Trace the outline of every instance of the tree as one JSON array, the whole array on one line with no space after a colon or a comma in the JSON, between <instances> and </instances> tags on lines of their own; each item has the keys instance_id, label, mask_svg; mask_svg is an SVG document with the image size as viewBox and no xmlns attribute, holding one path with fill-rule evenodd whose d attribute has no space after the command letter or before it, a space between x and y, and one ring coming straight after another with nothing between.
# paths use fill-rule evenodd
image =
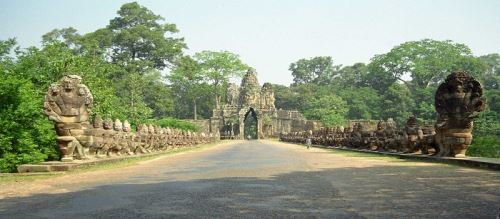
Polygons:
<instances>
[{"instance_id":1,"label":"tree","mask_svg":"<svg viewBox=\"0 0 500 219\"><path fill-rule=\"evenodd\" d=\"M379 119L382 105L382 99L374 89L367 87L360 87L358 88L347 88L339 90L339 96L347 102L348 108L347 119Z\"/></svg>"},{"instance_id":2,"label":"tree","mask_svg":"<svg viewBox=\"0 0 500 219\"><path fill-rule=\"evenodd\" d=\"M29 80L16 72L16 60L9 56L16 45L16 41L13 38L5 41L0 40L0 145L0 172L11 172L16 170L16 166L20 164L40 162L49 159L58 159L58 154L55 143L55 133L53 130L53 126L46 118L42 111L43 103L43 96L39 89Z\"/></svg>"},{"instance_id":3,"label":"tree","mask_svg":"<svg viewBox=\"0 0 500 219\"><path fill-rule=\"evenodd\" d=\"M198 62L189 56L185 56L180 59L180 63L178 65L171 73L167 78L171 83L171 85L173 92L179 100L186 99L190 100L193 109L192 113L194 120L198 120L198 100L206 94L208 85L206 83L203 76L201 66Z\"/></svg>"},{"instance_id":4,"label":"tree","mask_svg":"<svg viewBox=\"0 0 500 219\"><path fill-rule=\"evenodd\" d=\"M12 172L16 170L16 166L20 164L41 162L47 159L57 159L59 155L55 143L55 133L53 130L53 125L46 118L42 111L43 99L34 86L29 80L21 79L14 75L0 74L0 168L0 172Z\"/></svg>"},{"instance_id":5,"label":"tree","mask_svg":"<svg viewBox=\"0 0 500 219\"><path fill-rule=\"evenodd\" d=\"M401 84L397 83L393 83L387 90L383 95L381 115L383 119L393 118L399 125L403 125L409 117L413 114L412 111L415 107L415 102L411 99L411 95L409 89L405 86Z\"/></svg>"},{"instance_id":6,"label":"tree","mask_svg":"<svg viewBox=\"0 0 500 219\"><path fill-rule=\"evenodd\" d=\"M351 87L351 88L367 86L366 77L368 73L368 67L363 63L355 63L354 65L350 66L345 66L340 69L338 73L338 77L334 79L333 83L334 82L336 86L344 88Z\"/></svg>"},{"instance_id":7,"label":"tree","mask_svg":"<svg viewBox=\"0 0 500 219\"><path fill-rule=\"evenodd\" d=\"M478 57L485 65L486 70L485 73L478 78L479 79L483 82L483 85L485 89L498 89L500 85L500 54L496 53L494 54L490 54Z\"/></svg>"},{"instance_id":8,"label":"tree","mask_svg":"<svg viewBox=\"0 0 500 219\"><path fill-rule=\"evenodd\" d=\"M421 88L427 88L440 83L444 80L446 76L454 70L464 70L473 75L479 75L484 69L480 62L473 56L471 51L466 45L453 42L449 40L443 41L425 39L420 41L414 41L406 42L393 48L390 52L381 55L377 55L371 59L371 63L368 65L369 73L367 76L370 82L372 87L382 93L395 82L399 81L407 85L409 89L413 90Z\"/></svg>"},{"instance_id":9,"label":"tree","mask_svg":"<svg viewBox=\"0 0 500 219\"><path fill-rule=\"evenodd\" d=\"M306 59L301 59L295 62L290 64L289 69L291 71L294 78L294 85L309 83L313 83L322 85L330 83L336 75L340 67L341 66L334 66L332 58L329 56L319 56L314 58Z\"/></svg>"},{"instance_id":10,"label":"tree","mask_svg":"<svg viewBox=\"0 0 500 219\"><path fill-rule=\"evenodd\" d=\"M145 72L152 68L160 70L170 66L182 55L182 51L186 46L183 38L176 38L171 35L179 31L175 24L161 22L165 19L135 2L122 5L118 12L119 16L112 19L107 27L112 33L111 47L112 53L111 57L114 63L126 67L128 72Z\"/></svg>"},{"instance_id":11,"label":"tree","mask_svg":"<svg viewBox=\"0 0 500 219\"><path fill-rule=\"evenodd\" d=\"M345 117L348 111L348 107L346 102L341 98L335 95L329 95L314 99L308 104L308 108L305 110L304 114L308 119L319 120L327 127L332 127L337 125L341 125L345 122Z\"/></svg>"},{"instance_id":12,"label":"tree","mask_svg":"<svg viewBox=\"0 0 500 219\"><path fill-rule=\"evenodd\" d=\"M222 94L223 90L223 86L227 85L231 77L240 78L243 74L249 67L240 60L238 55L227 51L203 51L195 54L194 59L200 63L202 72L206 80L212 85L213 93L215 97L215 107L219 109Z\"/></svg>"}]
</instances>

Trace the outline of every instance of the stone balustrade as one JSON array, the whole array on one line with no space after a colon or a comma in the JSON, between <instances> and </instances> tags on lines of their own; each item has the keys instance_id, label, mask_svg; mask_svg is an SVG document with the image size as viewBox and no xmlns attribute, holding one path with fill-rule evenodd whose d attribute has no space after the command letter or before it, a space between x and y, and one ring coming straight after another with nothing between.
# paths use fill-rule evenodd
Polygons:
<instances>
[{"instance_id":1,"label":"stone balustrade","mask_svg":"<svg viewBox=\"0 0 500 219\"><path fill-rule=\"evenodd\" d=\"M58 83L50 86L45 97L44 110L49 119L54 122L57 135L57 142L62 156L60 160L64 162L73 161L74 159L83 160L114 156L122 156L155 152L175 148L184 147L216 141L220 137L209 134L195 132L144 124L139 125L134 133L129 122L126 120L122 122L118 119L113 120L109 118L102 119L99 115L95 116L91 125L89 120L93 103L93 97L90 91L85 85L81 84L81 78L76 75L67 75Z\"/></svg>"}]
</instances>

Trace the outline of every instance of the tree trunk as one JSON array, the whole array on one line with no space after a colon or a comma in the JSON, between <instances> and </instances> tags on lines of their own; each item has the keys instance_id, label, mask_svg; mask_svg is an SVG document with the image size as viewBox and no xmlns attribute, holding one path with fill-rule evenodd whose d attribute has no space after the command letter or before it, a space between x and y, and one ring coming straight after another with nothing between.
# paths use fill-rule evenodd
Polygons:
<instances>
[{"instance_id":1,"label":"tree trunk","mask_svg":"<svg viewBox=\"0 0 500 219\"><path fill-rule=\"evenodd\" d=\"M197 107L196 98L193 98L193 106L194 110L193 108L194 113L193 111L194 115L194 119L196 122L197 118Z\"/></svg>"}]
</instances>

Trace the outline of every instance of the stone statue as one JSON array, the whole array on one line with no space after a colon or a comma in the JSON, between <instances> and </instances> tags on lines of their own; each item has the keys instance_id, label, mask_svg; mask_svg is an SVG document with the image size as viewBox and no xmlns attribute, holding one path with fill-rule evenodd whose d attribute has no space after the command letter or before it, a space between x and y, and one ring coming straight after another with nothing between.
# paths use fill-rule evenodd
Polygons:
<instances>
[{"instance_id":1,"label":"stone statue","mask_svg":"<svg viewBox=\"0 0 500 219\"><path fill-rule=\"evenodd\" d=\"M268 83L264 83L264 84L261 90L261 108L266 109L275 109L275 104L274 106L275 100L274 93L272 88L272 84Z\"/></svg>"},{"instance_id":2,"label":"stone statue","mask_svg":"<svg viewBox=\"0 0 500 219\"><path fill-rule=\"evenodd\" d=\"M85 85L81 84L81 77L76 75L67 75L57 84L52 84L49 88L45 97L44 110L49 119L55 122L55 127L57 135L57 142L62 156L61 161L72 161L75 157L79 159L87 159L83 146L91 146L93 141L89 125L89 115L91 111L93 102L93 97L89 90Z\"/></svg>"},{"instance_id":3,"label":"stone statue","mask_svg":"<svg viewBox=\"0 0 500 219\"><path fill-rule=\"evenodd\" d=\"M377 128L374 132L374 137L372 142L371 143L371 150L385 150L386 131L385 130L385 122L383 121L379 121L377 124Z\"/></svg>"},{"instance_id":4,"label":"stone statue","mask_svg":"<svg viewBox=\"0 0 500 219\"><path fill-rule=\"evenodd\" d=\"M226 105L237 107L238 105L239 92L239 88L236 84L232 83L231 83L228 88L226 92Z\"/></svg>"},{"instance_id":5,"label":"stone statue","mask_svg":"<svg viewBox=\"0 0 500 219\"><path fill-rule=\"evenodd\" d=\"M462 71L456 71L447 76L446 80L438 88L435 95L435 108L438 114L438 118L435 125L436 133L436 142L439 148L438 156L451 156L464 157L467 149L471 143L472 139L473 119L477 117L480 112L484 110L486 102L482 95L482 88L479 82Z\"/></svg>"},{"instance_id":6,"label":"stone statue","mask_svg":"<svg viewBox=\"0 0 500 219\"><path fill-rule=\"evenodd\" d=\"M94 119L92 132L93 140L93 144L90 150L89 154L90 154L97 157L102 157L106 155L105 152L103 153L104 139L105 132L103 128L103 121L100 115L96 115Z\"/></svg>"},{"instance_id":7,"label":"stone statue","mask_svg":"<svg viewBox=\"0 0 500 219\"><path fill-rule=\"evenodd\" d=\"M258 109L260 105L260 88L255 71L254 69L250 68L245 75L242 80L242 82L240 88L240 90L241 88L239 100L240 98L240 106L249 106L255 108L253 109Z\"/></svg>"},{"instance_id":8,"label":"stone statue","mask_svg":"<svg viewBox=\"0 0 500 219\"><path fill-rule=\"evenodd\" d=\"M411 153L417 152L419 149L417 143L419 141L423 138L423 134L421 129L418 124L416 117L413 115L412 117L411 115L407 121L404 131L404 133L407 139L406 144L406 148L404 152Z\"/></svg>"},{"instance_id":9,"label":"stone statue","mask_svg":"<svg viewBox=\"0 0 500 219\"><path fill-rule=\"evenodd\" d=\"M129 155L133 155L137 148L137 146L135 140L135 136L132 132L131 126L127 119L123 123L123 129L122 127L123 133L123 137L124 145L125 145L122 151L127 154Z\"/></svg>"},{"instance_id":10,"label":"stone statue","mask_svg":"<svg viewBox=\"0 0 500 219\"><path fill-rule=\"evenodd\" d=\"M113 148L115 147L115 136L116 132L113 128L113 122L111 118L105 118L103 122L103 127L104 131L103 138L103 144L101 148L101 153L99 154L103 154L107 156L111 156Z\"/></svg>"}]
</instances>

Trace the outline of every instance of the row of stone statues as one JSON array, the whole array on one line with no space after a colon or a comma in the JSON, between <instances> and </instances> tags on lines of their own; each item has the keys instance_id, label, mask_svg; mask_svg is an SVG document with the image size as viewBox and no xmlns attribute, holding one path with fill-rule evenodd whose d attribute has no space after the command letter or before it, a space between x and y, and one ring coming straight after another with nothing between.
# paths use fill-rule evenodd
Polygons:
<instances>
[{"instance_id":1,"label":"row of stone statues","mask_svg":"<svg viewBox=\"0 0 500 219\"><path fill-rule=\"evenodd\" d=\"M349 147L353 148L412 153L420 152L424 154L432 153L437 156L463 157L472 140L473 119L477 117L480 112L484 110L486 102L482 95L482 89L480 84L472 77L461 71L456 71L447 76L446 80L438 88L435 95L435 108L438 116L436 123L432 126L420 126L414 116L410 117L407 122L405 127L401 129L397 129L394 122L391 119L386 122L379 122L376 130L371 131L366 129L363 125L359 123L346 129L339 127L335 129L328 128L319 130L314 132L310 131L284 134L280 137L282 141L297 142L304 143L309 137L316 144Z\"/></svg>"},{"instance_id":2,"label":"row of stone statues","mask_svg":"<svg viewBox=\"0 0 500 219\"><path fill-rule=\"evenodd\" d=\"M85 85L81 84L81 78L76 75L66 75L59 83L51 85L45 97L44 110L49 119L55 122L55 127L57 135L57 141L62 156L61 161L72 161L76 159L80 160L112 156L140 154L180 147L212 142L218 140L220 136L214 136L201 133L161 127L152 125L139 125L136 132L132 131L131 124L126 120L122 123L118 118L113 122L110 118L102 119L98 114L94 119L93 124L90 124L89 119L93 102L93 97L90 91Z\"/></svg>"},{"instance_id":3,"label":"row of stone statues","mask_svg":"<svg viewBox=\"0 0 500 219\"><path fill-rule=\"evenodd\" d=\"M93 141L84 151L84 155L94 157L101 157L119 155L125 155L142 154L147 153L180 147L193 145L211 142L217 139L213 136L200 133L169 128L163 128L159 126L142 124L138 126L136 132L132 132L130 123L126 120L122 123L118 118L113 122L110 118L102 120L100 116L96 116L94 120L93 127L91 134Z\"/></svg>"},{"instance_id":4,"label":"row of stone statues","mask_svg":"<svg viewBox=\"0 0 500 219\"><path fill-rule=\"evenodd\" d=\"M305 143L306 139L310 138L313 144L328 146L342 147L380 151L408 153L419 153L426 154L439 152L439 148L433 139L435 135L435 129L431 126L419 126L416 122L416 117L410 117L405 128L397 128L393 120L389 119L386 121L378 121L376 130L369 130L361 123L357 123L352 127L345 128L341 126L334 128L324 128L314 131L308 131L289 133L284 133L280 136L280 140L288 142L301 143Z\"/></svg>"}]
</instances>

